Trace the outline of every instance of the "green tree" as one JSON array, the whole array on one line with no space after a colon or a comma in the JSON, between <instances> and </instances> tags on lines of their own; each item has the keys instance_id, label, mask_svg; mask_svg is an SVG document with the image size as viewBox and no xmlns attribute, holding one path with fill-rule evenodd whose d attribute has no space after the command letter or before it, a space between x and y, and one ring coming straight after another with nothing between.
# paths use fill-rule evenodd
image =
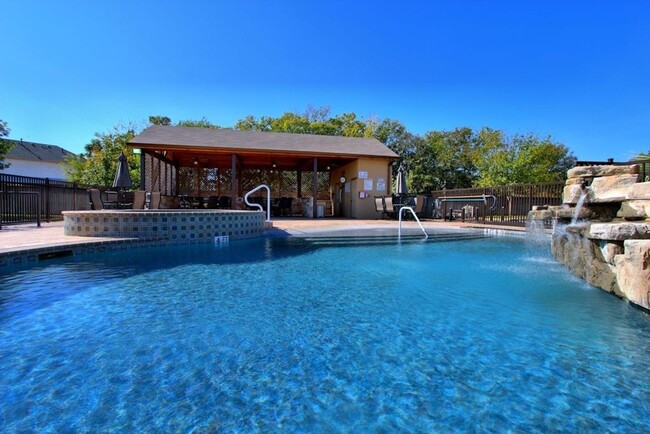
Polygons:
<instances>
[{"instance_id":1,"label":"green tree","mask_svg":"<svg viewBox=\"0 0 650 434\"><path fill-rule=\"evenodd\" d=\"M117 125L107 132L101 133L95 133L95 137L85 147L85 153L69 156L66 160L66 177L69 181L87 185L95 185L103 187L111 186L115 176L120 152L124 152L129 164L129 172L132 180L135 185L140 178L139 160L133 153L132 148L127 147L127 142L136 135L136 127L132 124L126 126L122 125Z\"/></svg>"},{"instance_id":2,"label":"green tree","mask_svg":"<svg viewBox=\"0 0 650 434\"><path fill-rule=\"evenodd\" d=\"M423 192L445 188L451 189L472 187L478 176L477 168L474 163L476 138L471 128L464 127L448 131L433 131L427 132L414 151L409 169L411 187L414 191Z\"/></svg>"},{"instance_id":3,"label":"green tree","mask_svg":"<svg viewBox=\"0 0 650 434\"><path fill-rule=\"evenodd\" d=\"M149 116L149 120L150 124L155 125L162 125L167 126L171 125L171 120L169 117L165 116Z\"/></svg>"},{"instance_id":4,"label":"green tree","mask_svg":"<svg viewBox=\"0 0 650 434\"><path fill-rule=\"evenodd\" d=\"M184 120L177 122L176 126L185 127L210 128L218 129L221 128L220 126L211 122L207 118L203 117L198 120Z\"/></svg>"},{"instance_id":5,"label":"green tree","mask_svg":"<svg viewBox=\"0 0 650 434\"><path fill-rule=\"evenodd\" d=\"M10 130L6 121L0 120L0 170L8 168L10 165L10 163L6 163L4 159L6 155L14 146L14 144L6 140L3 140L3 138L9 136Z\"/></svg>"},{"instance_id":6,"label":"green tree","mask_svg":"<svg viewBox=\"0 0 650 434\"><path fill-rule=\"evenodd\" d=\"M566 171L575 165L575 158L567 147L560 143L555 142L549 137L541 139L532 134L516 134L510 140L506 140L502 132L497 132L484 128L479 134L479 143L475 161L480 173L479 186L484 186L561 181L566 178Z\"/></svg>"}]
</instances>

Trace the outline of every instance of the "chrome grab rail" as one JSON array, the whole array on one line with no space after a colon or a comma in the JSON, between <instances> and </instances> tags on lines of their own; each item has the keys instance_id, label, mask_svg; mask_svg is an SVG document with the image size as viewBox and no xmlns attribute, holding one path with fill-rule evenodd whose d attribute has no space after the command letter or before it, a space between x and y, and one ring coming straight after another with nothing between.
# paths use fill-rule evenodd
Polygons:
<instances>
[{"instance_id":1,"label":"chrome grab rail","mask_svg":"<svg viewBox=\"0 0 650 434\"><path fill-rule=\"evenodd\" d=\"M405 209L410 211L414 217L423 232L425 236L425 239L428 239L428 235L426 231L421 223L412 207L408 206L404 206L400 208L399 213L399 219L398 238L401 238L402 215L402 213Z\"/></svg>"},{"instance_id":2,"label":"chrome grab rail","mask_svg":"<svg viewBox=\"0 0 650 434\"><path fill-rule=\"evenodd\" d=\"M263 188L267 189L267 217L266 221L269 222L271 221L271 209L270 202L271 204L270 192L270 188L265 184L261 184L248 192L244 197L244 201L246 205L253 207L258 207L260 211L264 211L262 205L255 203L250 203L248 200L249 195Z\"/></svg>"},{"instance_id":3,"label":"chrome grab rail","mask_svg":"<svg viewBox=\"0 0 650 434\"><path fill-rule=\"evenodd\" d=\"M441 197L438 199L442 202L483 202L487 207L487 199L490 198L493 202L489 210L494 210L496 206L497 200L496 196L492 195L487 195L483 194L476 196L459 196Z\"/></svg>"}]
</instances>

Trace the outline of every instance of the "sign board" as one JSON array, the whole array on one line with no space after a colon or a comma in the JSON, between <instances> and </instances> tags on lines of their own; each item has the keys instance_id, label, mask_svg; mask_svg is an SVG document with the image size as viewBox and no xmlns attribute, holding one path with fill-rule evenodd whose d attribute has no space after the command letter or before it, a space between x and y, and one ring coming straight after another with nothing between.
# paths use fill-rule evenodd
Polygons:
<instances>
[{"instance_id":1,"label":"sign board","mask_svg":"<svg viewBox=\"0 0 650 434\"><path fill-rule=\"evenodd\" d=\"M364 185L363 189L367 191L369 191L373 190L373 179L365 179L364 181Z\"/></svg>"},{"instance_id":2,"label":"sign board","mask_svg":"<svg viewBox=\"0 0 650 434\"><path fill-rule=\"evenodd\" d=\"M368 177L368 172L366 171L359 171L358 174L358 178L365 179Z\"/></svg>"},{"instance_id":3,"label":"sign board","mask_svg":"<svg viewBox=\"0 0 650 434\"><path fill-rule=\"evenodd\" d=\"M385 178L377 178L376 186L376 190L379 191L386 191L386 182Z\"/></svg>"}]
</instances>

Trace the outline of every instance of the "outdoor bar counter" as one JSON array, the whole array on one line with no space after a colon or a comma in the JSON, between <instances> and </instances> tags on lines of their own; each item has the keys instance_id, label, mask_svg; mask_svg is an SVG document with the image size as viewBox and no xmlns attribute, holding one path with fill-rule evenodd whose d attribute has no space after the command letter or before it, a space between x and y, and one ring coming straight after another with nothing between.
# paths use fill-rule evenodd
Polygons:
<instances>
[{"instance_id":1,"label":"outdoor bar counter","mask_svg":"<svg viewBox=\"0 0 650 434\"><path fill-rule=\"evenodd\" d=\"M179 242L210 241L217 237L228 236L230 240L261 236L265 228L265 213L259 211L198 209L123 210L108 210L64 211L64 234L72 236L97 237L108 237L175 240Z\"/></svg>"}]
</instances>

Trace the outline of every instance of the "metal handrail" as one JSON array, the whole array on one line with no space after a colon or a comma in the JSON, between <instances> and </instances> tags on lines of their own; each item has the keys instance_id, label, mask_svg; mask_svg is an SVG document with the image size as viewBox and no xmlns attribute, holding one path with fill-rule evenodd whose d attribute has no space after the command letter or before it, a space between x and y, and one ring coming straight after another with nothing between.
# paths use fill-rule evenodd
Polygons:
<instances>
[{"instance_id":1,"label":"metal handrail","mask_svg":"<svg viewBox=\"0 0 650 434\"><path fill-rule=\"evenodd\" d=\"M401 237L402 213L405 209L410 211L413 215L424 234L426 239L428 239L428 235L426 231L421 223L412 207L408 206L404 206L400 208L399 213L399 223L398 234L398 238L402 238Z\"/></svg>"},{"instance_id":2,"label":"metal handrail","mask_svg":"<svg viewBox=\"0 0 650 434\"><path fill-rule=\"evenodd\" d=\"M261 184L256 187L248 192L244 197L244 202L249 206L254 207L258 207L260 211L264 211L262 205L256 203L252 203L248 201L248 196L264 187L267 191L267 217L266 221L269 222L271 221L271 205L270 207L271 199L271 195L270 188L265 184Z\"/></svg>"},{"instance_id":3,"label":"metal handrail","mask_svg":"<svg viewBox=\"0 0 650 434\"><path fill-rule=\"evenodd\" d=\"M496 206L497 200L496 196L492 195L487 195L483 195L473 196L459 196L441 197L438 199L442 202L483 202L487 207L487 199L490 198L493 200L493 203L489 210L494 210Z\"/></svg>"}]
</instances>

